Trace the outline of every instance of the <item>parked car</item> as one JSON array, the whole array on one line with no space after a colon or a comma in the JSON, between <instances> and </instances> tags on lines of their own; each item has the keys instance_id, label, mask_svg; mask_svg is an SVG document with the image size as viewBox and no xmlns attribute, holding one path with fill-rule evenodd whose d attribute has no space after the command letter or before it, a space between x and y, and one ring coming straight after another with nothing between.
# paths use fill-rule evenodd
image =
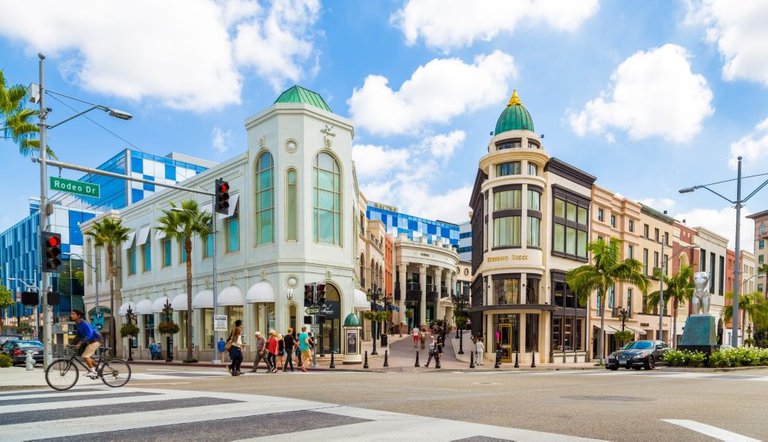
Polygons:
<instances>
[{"instance_id":1,"label":"parked car","mask_svg":"<svg viewBox=\"0 0 768 442\"><path fill-rule=\"evenodd\" d=\"M2 352L10 356L14 365L19 364L25 364L26 358L26 353L31 350L35 363L43 364L43 345L40 341L22 340L16 340L14 341L7 341L2 348Z\"/></svg>"},{"instance_id":2,"label":"parked car","mask_svg":"<svg viewBox=\"0 0 768 442\"><path fill-rule=\"evenodd\" d=\"M0 348L6 342L10 340L18 340L22 339L22 335L0 335Z\"/></svg>"},{"instance_id":3,"label":"parked car","mask_svg":"<svg viewBox=\"0 0 768 442\"><path fill-rule=\"evenodd\" d=\"M637 370L644 368L648 370L652 370L658 362L662 360L663 354L671 348L663 341L655 340L639 340L628 343L621 349L610 354L606 363L606 369L617 370L621 367L629 369L632 368Z\"/></svg>"}]
</instances>

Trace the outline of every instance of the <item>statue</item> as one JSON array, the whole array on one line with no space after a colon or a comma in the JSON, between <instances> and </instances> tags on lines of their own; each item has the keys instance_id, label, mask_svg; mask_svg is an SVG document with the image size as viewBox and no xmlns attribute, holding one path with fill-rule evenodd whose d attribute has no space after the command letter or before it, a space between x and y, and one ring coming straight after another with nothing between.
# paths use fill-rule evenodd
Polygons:
<instances>
[{"instance_id":1,"label":"statue","mask_svg":"<svg viewBox=\"0 0 768 442\"><path fill-rule=\"evenodd\" d=\"M696 272L693 277L694 285L695 288L693 293L692 304L693 314L709 315L710 302L709 283L710 277L707 272Z\"/></svg>"}]
</instances>

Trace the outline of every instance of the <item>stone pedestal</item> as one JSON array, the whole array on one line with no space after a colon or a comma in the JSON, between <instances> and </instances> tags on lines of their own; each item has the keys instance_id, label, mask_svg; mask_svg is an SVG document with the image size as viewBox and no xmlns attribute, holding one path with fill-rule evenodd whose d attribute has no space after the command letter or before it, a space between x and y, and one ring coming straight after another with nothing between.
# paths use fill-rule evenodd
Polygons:
<instances>
[{"instance_id":1,"label":"stone pedestal","mask_svg":"<svg viewBox=\"0 0 768 442\"><path fill-rule=\"evenodd\" d=\"M719 348L717 344L717 321L715 317L708 315L691 315L686 321L682 339L677 348L681 350L700 351L709 354Z\"/></svg>"}]
</instances>

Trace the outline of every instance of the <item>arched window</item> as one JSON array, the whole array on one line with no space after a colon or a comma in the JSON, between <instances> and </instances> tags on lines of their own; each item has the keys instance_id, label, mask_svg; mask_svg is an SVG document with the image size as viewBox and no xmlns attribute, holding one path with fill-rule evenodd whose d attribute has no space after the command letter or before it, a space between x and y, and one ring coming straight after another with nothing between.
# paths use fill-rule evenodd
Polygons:
<instances>
[{"instance_id":1,"label":"arched window","mask_svg":"<svg viewBox=\"0 0 768 442\"><path fill-rule=\"evenodd\" d=\"M256 245L259 245L273 242L274 234L274 191L273 164L272 155L266 151L258 157L256 171Z\"/></svg>"},{"instance_id":2,"label":"arched window","mask_svg":"<svg viewBox=\"0 0 768 442\"><path fill-rule=\"evenodd\" d=\"M314 241L322 243L341 245L341 179L339 166L335 159L327 153L323 152L318 154L315 161L313 179Z\"/></svg>"},{"instance_id":3,"label":"arched window","mask_svg":"<svg viewBox=\"0 0 768 442\"><path fill-rule=\"evenodd\" d=\"M298 203L297 180L297 173L295 169L289 169L286 174L286 241L298 241Z\"/></svg>"}]
</instances>

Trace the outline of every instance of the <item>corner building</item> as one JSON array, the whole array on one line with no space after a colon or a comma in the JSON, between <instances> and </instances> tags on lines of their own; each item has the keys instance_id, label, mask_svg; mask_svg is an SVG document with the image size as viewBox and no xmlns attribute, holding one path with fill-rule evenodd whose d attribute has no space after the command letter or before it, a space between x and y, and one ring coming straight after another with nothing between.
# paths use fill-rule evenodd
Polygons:
<instances>
[{"instance_id":1,"label":"corner building","mask_svg":"<svg viewBox=\"0 0 768 442\"><path fill-rule=\"evenodd\" d=\"M591 196L594 177L560 160L549 156L535 132L531 116L515 92L499 118L486 155L481 158L470 202L472 238L472 265L471 308L473 333L483 333L490 354L500 349L502 362L513 363L517 352L520 363L560 361L567 356L568 361L586 361L588 309L578 305L576 295L569 290L565 281L566 272L588 262L587 245L589 241Z\"/></svg>"}]
</instances>

